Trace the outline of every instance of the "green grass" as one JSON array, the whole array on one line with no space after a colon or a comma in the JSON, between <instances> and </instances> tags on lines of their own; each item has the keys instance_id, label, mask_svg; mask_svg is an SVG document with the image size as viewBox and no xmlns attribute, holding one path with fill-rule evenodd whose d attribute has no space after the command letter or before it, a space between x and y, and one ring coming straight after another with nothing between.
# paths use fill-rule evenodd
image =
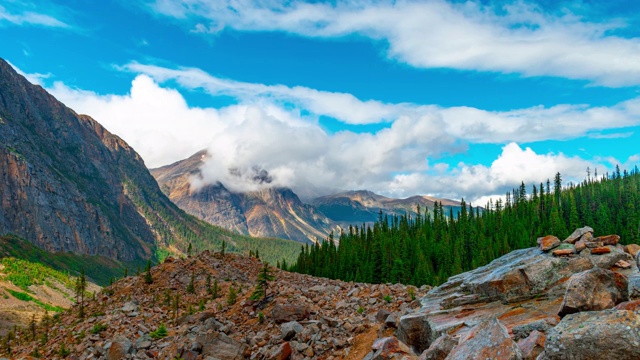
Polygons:
<instances>
[{"instance_id":1,"label":"green grass","mask_svg":"<svg viewBox=\"0 0 640 360\"><path fill-rule=\"evenodd\" d=\"M0 261L4 267L4 272L7 276L6 279L10 281L15 285L26 291L29 291L29 286L34 285L41 285L45 284L53 288L53 286L48 279L54 279L60 282L68 289L73 289L74 281L69 275L53 269L39 263L35 263L11 257L5 257Z\"/></svg>"},{"instance_id":2,"label":"green grass","mask_svg":"<svg viewBox=\"0 0 640 360\"><path fill-rule=\"evenodd\" d=\"M59 312L64 311L64 309L60 307L53 306L49 304L44 303L39 300L34 298L29 294L9 289L4 289L8 292L14 297L19 300L27 302L34 302L34 303L48 311L52 311Z\"/></svg>"}]
</instances>

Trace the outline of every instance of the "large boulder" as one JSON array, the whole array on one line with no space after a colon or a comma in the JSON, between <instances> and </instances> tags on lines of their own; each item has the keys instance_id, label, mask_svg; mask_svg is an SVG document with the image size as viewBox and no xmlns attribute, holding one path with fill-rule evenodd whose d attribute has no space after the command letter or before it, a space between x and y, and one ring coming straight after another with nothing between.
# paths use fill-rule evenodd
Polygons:
<instances>
[{"instance_id":1,"label":"large boulder","mask_svg":"<svg viewBox=\"0 0 640 360\"><path fill-rule=\"evenodd\" d=\"M119 360L125 358L133 349L131 341L123 335L120 335L115 337L112 341L111 347L109 349L106 356L107 360Z\"/></svg>"},{"instance_id":2,"label":"large boulder","mask_svg":"<svg viewBox=\"0 0 640 360\"><path fill-rule=\"evenodd\" d=\"M540 239L539 238L540 248L543 251L548 251L560 245L561 244L560 240L556 237L552 235L548 235Z\"/></svg>"},{"instance_id":3,"label":"large boulder","mask_svg":"<svg viewBox=\"0 0 640 360\"><path fill-rule=\"evenodd\" d=\"M248 349L248 346L237 341L229 337L222 333L211 333L204 335L200 335L196 337L196 342L202 345L202 353L203 357L212 356L220 360L238 360L244 358Z\"/></svg>"},{"instance_id":4,"label":"large boulder","mask_svg":"<svg viewBox=\"0 0 640 360\"><path fill-rule=\"evenodd\" d=\"M523 358L520 348L517 345L511 338L506 328L498 321L496 317L492 317L476 326L458 346L454 348L447 358L449 360L483 359L504 360L518 360Z\"/></svg>"},{"instance_id":5,"label":"large boulder","mask_svg":"<svg viewBox=\"0 0 640 360\"><path fill-rule=\"evenodd\" d=\"M429 348L422 353L417 360L444 360L458 343L458 340L453 338L449 334L444 334L434 341Z\"/></svg>"},{"instance_id":6,"label":"large boulder","mask_svg":"<svg viewBox=\"0 0 640 360\"><path fill-rule=\"evenodd\" d=\"M397 338L393 337L386 337L384 338L378 339L373 343L372 347L372 351L365 356L364 360L386 360L397 359L411 354L411 350L404 343L400 342Z\"/></svg>"},{"instance_id":7,"label":"large boulder","mask_svg":"<svg viewBox=\"0 0 640 360\"><path fill-rule=\"evenodd\" d=\"M415 354L419 354L428 348L434 340L440 336L440 334L433 331L433 329L428 319L428 315L423 313L413 313L411 314L405 315L400 318L396 335L399 340L411 347Z\"/></svg>"},{"instance_id":8,"label":"large boulder","mask_svg":"<svg viewBox=\"0 0 640 360\"><path fill-rule=\"evenodd\" d=\"M602 250L594 251L598 248L591 249L592 256L590 257L595 266L605 269L611 269L618 261L623 260L632 263L633 261L633 257L622 249L615 246L609 245L599 248ZM602 249L608 249L605 253ZM596 254L597 251L600 254Z\"/></svg>"},{"instance_id":9,"label":"large boulder","mask_svg":"<svg viewBox=\"0 0 640 360\"><path fill-rule=\"evenodd\" d=\"M272 311L271 316L275 322L279 324L282 323L292 321L299 321L307 319L309 317L310 313L308 308L304 306L285 304L278 304L274 306Z\"/></svg>"},{"instance_id":10,"label":"large boulder","mask_svg":"<svg viewBox=\"0 0 640 360\"><path fill-rule=\"evenodd\" d=\"M536 330L532 331L527 338L519 340L517 344L521 350L524 360L534 360L544 351L546 336L542 333Z\"/></svg>"},{"instance_id":11,"label":"large boulder","mask_svg":"<svg viewBox=\"0 0 640 360\"><path fill-rule=\"evenodd\" d=\"M612 308L619 303L628 300L628 282L625 276L606 269L594 268L571 276L567 288L559 313L562 316L582 311L602 310Z\"/></svg>"},{"instance_id":12,"label":"large boulder","mask_svg":"<svg viewBox=\"0 0 640 360\"><path fill-rule=\"evenodd\" d=\"M636 329L640 329L640 316L632 311L622 310L605 310L603 311L591 311L568 315L553 329L548 333L545 346L545 350L538 359L547 360L581 359L588 360L606 359L627 360L633 360L640 359L640 332Z\"/></svg>"}]
</instances>

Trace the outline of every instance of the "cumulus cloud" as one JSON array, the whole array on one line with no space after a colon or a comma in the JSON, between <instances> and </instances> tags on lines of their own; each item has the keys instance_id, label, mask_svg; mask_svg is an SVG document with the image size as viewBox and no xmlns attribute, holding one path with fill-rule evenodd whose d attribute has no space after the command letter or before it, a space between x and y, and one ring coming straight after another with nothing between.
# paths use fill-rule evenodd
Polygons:
<instances>
[{"instance_id":1,"label":"cumulus cloud","mask_svg":"<svg viewBox=\"0 0 640 360\"><path fill-rule=\"evenodd\" d=\"M80 113L88 113L111 131L119 135L139 152L149 167L155 167L183 159L202 149L207 149L209 154L202 169L202 179L194 179L194 187L219 181L233 191L249 191L271 186L286 186L298 188L312 184L319 188L342 189L368 189L390 196L404 197L417 194L454 198L464 197L478 205L490 194L502 194L523 181L529 184L540 183L559 171L569 180L581 181L587 166L600 168L601 173L618 162L614 159L583 159L562 154L538 154L529 148L522 148L515 142L508 142L496 160L490 165L460 163L453 167L435 160L445 155L465 152L470 142L460 136L465 126L470 127L469 134L480 131L475 126L448 124L456 119L450 114L442 114L452 109L439 109L420 113L414 109L398 115L388 126L374 133L359 133L348 131L329 133L322 128L315 117L301 116L299 110L283 107L268 97L251 97L237 104L221 108L200 108L189 106L180 92L162 85L147 74L138 74L132 82L130 93L122 95L103 95L69 87L58 81L48 88L57 98ZM488 126L497 120L492 118L484 126L488 138L491 133L517 133L521 126L508 130ZM464 122L474 118L482 124L482 118L472 111L463 113ZM523 110L518 118L526 124L529 112ZM402 107L427 108L403 104ZM586 113L590 108L576 107Z\"/></svg>"},{"instance_id":2,"label":"cumulus cloud","mask_svg":"<svg viewBox=\"0 0 640 360\"><path fill-rule=\"evenodd\" d=\"M554 76L587 80L597 84L616 87L640 84L640 63L635 60L640 56L640 39L610 35L613 31L624 27L624 22L618 21L605 22L600 19L594 23L566 11L560 15L546 13L536 5L523 2L483 5L476 1L454 2L439 0L423 2L401 1L383 1L331 2L228 0L154 0L149 7L155 12L189 24L194 32L211 34L220 32L227 28L239 31L280 31L308 37L332 38L355 34L388 44L387 53L389 57L416 67L425 68L445 68L521 74L525 76Z\"/></svg>"}]
</instances>

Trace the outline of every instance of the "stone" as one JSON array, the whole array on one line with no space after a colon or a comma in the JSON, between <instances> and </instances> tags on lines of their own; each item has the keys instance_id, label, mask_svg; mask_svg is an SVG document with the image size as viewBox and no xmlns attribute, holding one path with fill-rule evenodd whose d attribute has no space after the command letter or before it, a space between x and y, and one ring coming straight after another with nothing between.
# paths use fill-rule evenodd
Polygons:
<instances>
[{"instance_id":1,"label":"stone","mask_svg":"<svg viewBox=\"0 0 640 360\"><path fill-rule=\"evenodd\" d=\"M621 249L619 249L613 246L607 246L602 248L608 249L608 254L606 252L607 250L601 250L606 253L602 253L596 256L591 256L591 260L596 267L607 269L611 269L619 260L623 260L629 262L633 262L631 255L625 252ZM591 249L592 255L595 249Z\"/></svg>"},{"instance_id":2,"label":"stone","mask_svg":"<svg viewBox=\"0 0 640 360\"><path fill-rule=\"evenodd\" d=\"M135 348L139 350L140 349L146 350L150 348L152 343L151 342L151 337L146 334L141 336L135 340Z\"/></svg>"},{"instance_id":3,"label":"stone","mask_svg":"<svg viewBox=\"0 0 640 360\"><path fill-rule=\"evenodd\" d=\"M310 315L308 307L298 305L282 304L278 304L274 306L271 315L272 319L278 324L291 321L301 321L307 319Z\"/></svg>"},{"instance_id":4,"label":"stone","mask_svg":"<svg viewBox=\"0 0 640 360\"><path fill-rule=\"evenodd\" d=\"M291 322L284 323L280 326L281 328L281 332L283 340L287 341L292 339L296 334L300 333L304 330L303 326L296 321L289 321Z\"/></svg>"},{"instance_id":5,"label":"stone","mask_svg":"<svg viewBox=\"0 0 640 360\"><path fill-rule=\"evenodd\" d=\"M552 251L553 255L558 257L563 256L570 256L575 254L576 253L575 249L557 249Z\"/></svg>"},{"instance_id":6,"label":"stone","mask_svg":"<svg viewBox=\"0 0 640 360\"><path fill-rule=\"evenodd\" d=\"M600 241L605 245L615 245L619 242L620 238L620 236L616 235L607 235L605 236L601 236L596 238L596 241Z\"/></svg>"},{"instance_id":7,"label":"stone","mask_svg":"<svg viewBox=\"0 0 640 360\"><path fill-rule=\"evenodd\" d=\"M419 356L418 360L444 360L458 343L458 340L453 338L449 334L444 334L438 338Z\"/></svg>"},{"instance_id":8,"label":"stone","mask_svg":"<svg viewBox=\"0 0 640 360\"><path fill-rule=\"evenodd\" d=\"M388 315L384 322L385 326L389 327L390 328L397 328L398 314L394 312Z\"/></svg>"},{"instance_id":9,"label":"stone","mask_svg":"<svg viewBox=\"0 0 640 360\"><path fill-rule=\"evenodd\" d=\"M572 244L579 240L584 235L588 233L593 233L593 229L590 226L586 226L581 228L577 228L571 235L564 240L563 241L564 243L568 243Z\"/></svg>"},{"instance_id":10,"label":"stone","mask_svg":"<svg viewBox=\"0 0 640 360\"><path fill-rule=\"evenodd\" d=\"M384 323L384 322L391 313L389 310L385 309L380 309L376 315L376 321L381 322L379 323Z\"/></svg>"},{"instance_id":11,"label":"stone","mask_svg":"<svg viewBox=\"0 0 640 360\"><path fill-rule=\"evenodd\" d=\"M598 247L591 249L591 254L594 255L606 254L611 252L611 249L607 247Z\"/></svg>"},{"instance_id":12,"label":"stone","mask_svg":"<svg viewBox=\"0 0 640 360\"><path fill-rule=\"evenodd\" d=\"M629 301L623 302L619 304L614 307L615 310L626 310L635 311L640 308L640 300L632 300L634 301Z\"/></svg>"},{"instance_id":13,"label":"stone","mask_svg":"<svg viewBox=\"0 0 640 360\"><path fill-rule=\"evenodd\" d=\"M625 276L606 269L594 268L571 276L568 283L564 298L559 311L558 315L562 317L576 312L608 309L613 307L621 302L628 300L628 282Z\"/></svg>"},{"instance_id":14,"label":"stone","mask_svg":"<svg viewBox=\"0 0 640 360\"><path fill-rule=\"evenodd\" d=\"M534 329L527 338L519 340L517 344L521 351L524 360L535 360L538 356L538 355L544 351L546 336L542 333Z\"/></svg>"},{"instance_id":15,"label":"stone","mask_svg":"<svg viewBox=\"0 0 640 360\"><path fill-rule=\"evenodd\" d=\"M576 252L580 252L586 248L586 244L584 240L579 240L574 243Z\"/></svg>"},{"instance_id":16,"label":"stone","mask_svg":"<svg viewBox=\"0 0 640 360\"><path fill-rule=\"evenodd\" d=\"M624 247L624 251L628 253L635 258L638 253L639 251L640 253L640 245L634 244L629 244Z\"/></svg>"},{"instance_id":17,"label":"stone","mask_svg":"<svg viewBox=\"0 0 640 360\"><path fill-rule=\"evenodd\" d=\"M112 346L108 349L106 358L109 360L119 360L125 358L133 349L131 341L123 335L118 335L112 341Z\"/></svg>"},{"instance_id":18,"label":"stone","mask_svg":"<svg viewBox=\"0 0 640 360\"><path fill-rule=\"evenodd\" d=\"M522 359L522 354L519 347L511 338L505 326L500 323L496 317L492 317L477 325L467 336L459 345L454 348L447 358L447 360L465 360L473 358L478 359L513 360Z\"/></svg>"},{"instance_id":19,"label":"stone","mask_svg":"<svg viewBox=\"0 0 640 360\"><path fill-rule=\"evenodd\" d=\"M547 334L544 352L540 355L539 359L555 360L568 359L567 355L571 354L571 359L608 359L625 360L640 359L640 343L640 332L636 331L640 326L640 315L628 310L604 310L583 312L565 316L560 323Z\"/></svg>"},{"instance_id":20,"label":"stone","mask_svg":"<svg viewBox=\"0 0 640 360\"><path fill-rule=\"evenodd\" d=\"M233 339L222 333L209 333L205 335L200 335L196 337L196 341L202 345L202 353L203 357L212 356L220 360L234 360L243 358L248 346Z\"/></svg>"},{"instance_id":21,"label":"stone","mask_svg":"<svg viewBox=\"0 0 640 360\"><path fill-rule=\"evenodd\" d=\"M529 337L530 333L534 331L546 332L553 327L548 321L547 319L543 319L524 324L515 326L511 329L514 336L514 340L517 341Z\"/></svg>"},{"instance_id":22,"label":"stone","mask_svg":"<svg viewBox=\"0 0 640 360\"><path fill-rule=\"evenodd\" d=\"M428 349L431 344L440 334L433 333L432 328L428 320L428 315L423 313L414 313L405 315L400 318L396 335L399 340L410 347L411 347L415 354L421 354L424 350Z\"/></svg>"},{"instance_id":23,"label":"stone","mask_svg":"<svg viewBox=\"0 0 640 360\"><path fill-rule=\"evenodd\" d=\"M378 339L373 343L371 352L365 356L365 359L376 360L397 359L401 357L401 355L411 355L411 351L407 345L401 342L395 337L386 337L384 338Z\"/></svg>"},{"instance_id":24,"label":"stone","mask_svg":"<svg viewBox=\"0 0 640 360\"><path fill-rule=\"evenodd\" d=\"M552 235L548 235L540 239L540 249L545 252L550 250L560 245L561 244L560 240L556 237Z\"/></svg>"},{"instance_id":25,"label":"stone","mask_svg":"<svg viewBox=\"0 0 640 360\"><path fill-rule=\"evenodd\" d=\"M598 241L585 241L585 244L587 248L591 248L590 249L604 246L604 244L602 242Z\"/></svg>"},{"instance_id":26,"label":"stone","mask_svg":"<svg viewBox=\"0 0 640 360\"><path fill-rule=\"evenodd\" d=\"M640 299L640 273L637 273L632 275L628 276L628 288L629 298L632 299Z\"/></svg>"},{"instance_id":27,"label":"stone","mask_svg":"<svg viewBox=\"0 0 640 360\"><path fill-rule=\"evenodd\" d=\"M125 312L126 313L135 311L138 309L138 305L131 301L128 302L127 302L121 307L121 311Z\"/></svg>"},{"instance_id":28,"label":"stone","mask_svg":"<svg viewBox=\"0 0 640 360\"><path fill-rule=\"evenodd\" d=\"M631 264L624 260L620 260L615 263L616 268L617 267L623 269L627 269L631 267Z\"/></svg>"},{"instance_id":29,"label":"stone","mask_svg":"<svg viewBox=\"0 0 640 360\"><path fill-rule=\"evenodd\" d=\"M590 232L588 232L581 236L580 240L587 242L593 241L594 238L592 233Z\"/></svg>"},{"instance_id":30,"label":"stone","mask_svg":"<svg viewBox=\"0 0 640 360\"><path fill-rule=\"evenodd\" d=\"M212 311L204 311L192 315L188 315L184 316L181 317L176 320L176 324L180 325L185 324L190 324L199 322L203 322L209 319L214 317L214 312Z\"/></svg>"},{"instance_id":31,"label":"stone","mask_svg":"<svg viewBox=\"0 0 640 360\"><path fill-rule=\"evenodd\" d=\"M269 354L268 359L273 360L287 360L291 356L292 350L289 342L285 342L279 346Z\"/></svg>"}]
</instances>

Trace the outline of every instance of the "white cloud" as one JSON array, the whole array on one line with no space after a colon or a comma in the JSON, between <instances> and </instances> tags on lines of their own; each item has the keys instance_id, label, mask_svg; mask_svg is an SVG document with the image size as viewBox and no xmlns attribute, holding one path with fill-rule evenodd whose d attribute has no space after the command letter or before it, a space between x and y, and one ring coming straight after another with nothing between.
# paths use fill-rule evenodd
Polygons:
<instances>
[{"instance_id":1,"label":"white cloud","mask_svg":"<svg viewBox=\"0 0 640 360\"><path fill-rule=\"evenodd\" d=\"M281 31L309 37L330 38L355 34L388 43L387 53L390 58L421 68L447 68L521 74L527 76L556 76L574 79L585 79L604 86L623 86L640 84L640 39L610 35L611 31L625 26L624 22L590 22L567 12L562 15L547 14L534 5L523 2L516 2L505 5L484 6L472 1L452 3L440 0L422 2L365 0L356 2L321 3L238 0L155 0L150 7L156 12L186 22L198 33L217 33L227 28L243 31Z\"/></svg>"},{"instance_id":2,"label":"white cloud","mask_svg":"<svg viewBox=\"0 0 640 360\"><path fill-rule=\"evenodd\" d=\"M67 28L70 26L52 16L45 14L28 11L24 11L17 13L13 13L0 4L0 26L4 23L9 23L15 25L35 25L58 28Z\"/></svg>"}]
</instances>

